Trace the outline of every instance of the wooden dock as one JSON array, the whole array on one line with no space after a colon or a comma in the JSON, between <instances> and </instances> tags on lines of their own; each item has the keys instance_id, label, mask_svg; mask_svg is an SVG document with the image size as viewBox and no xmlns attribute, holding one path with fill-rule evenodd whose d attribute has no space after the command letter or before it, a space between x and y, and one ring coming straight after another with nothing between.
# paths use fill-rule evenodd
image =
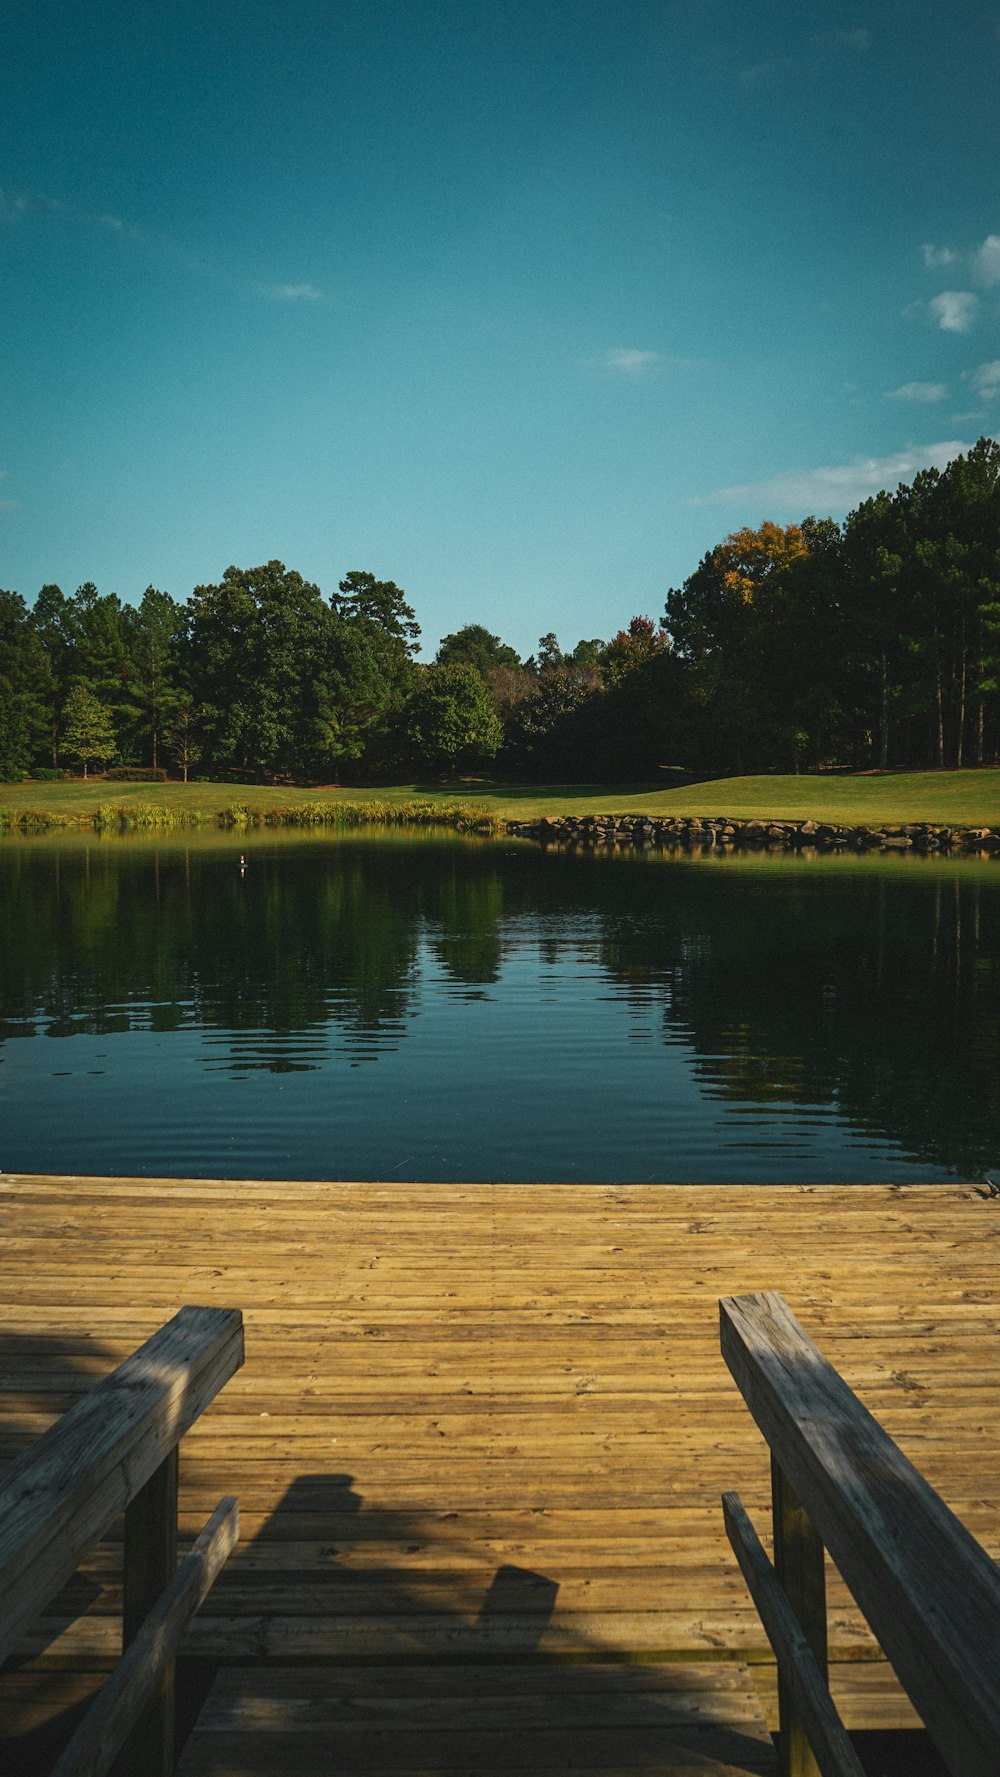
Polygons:
<instances>
[{"instance_id":1,"label":"wooden dock","mask_svg":"<svg viewBox=\"0 0 1000 1777\"><path fill-rule=\"evenodd\" d=\"M240 1495L241 1544L189 1633L187 1648L218 1674L181 1768L190 1777L305 1770L318 1764L345 1771L770 1771L774 1672L762 1630L724 1536L719 1494L734 1485L762 1524L769 1499L768 1455L719 1356L717 1299L733 1293L778 1289L835 1366L992 1555L1000 1557L1000 1203L974 1186L844 1187L407 1185L1 1177L3 1334L0 1338L0 1455L10 1457L186 1301L244 1310L247 1363L181 1445L182 1530L193 1536L222 1492ZM120 1551L109 1545L88 1562L0 1682L0 1728L15 1738L90 1692L119 1647ZM857 1611L833 1575L830 1616L833 1691L851 1728L875 1728L914 1722Z\"/></svg>"}]
</instances>

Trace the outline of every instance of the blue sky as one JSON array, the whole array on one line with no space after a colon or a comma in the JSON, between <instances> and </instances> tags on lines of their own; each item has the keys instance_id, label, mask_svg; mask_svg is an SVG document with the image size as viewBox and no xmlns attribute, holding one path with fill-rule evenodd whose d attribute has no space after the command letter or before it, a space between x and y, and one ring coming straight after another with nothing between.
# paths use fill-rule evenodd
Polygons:
<instances>
[{"instance_id":1,"label":"blue sky","mask_svg":"<svg viewBox=\"0 0 1000 1777\"><path fill-rule=\"evenodd\" d=\"M526 653L552 627L566 646L652 613L713 543L741 524L847 511L863 497L1000 429L1000 3L747 4L741 0L198 0L39 0L8 12L0 73L0 320L4 339L0 447L0 583L31 599L46 580L71 591L84 579L134 601L150 582L181 598L225 569L279 557L328 591L352 567L397 580L415 605L428 657L444 632L478 620Z\"/></svg>"}]
</instances>

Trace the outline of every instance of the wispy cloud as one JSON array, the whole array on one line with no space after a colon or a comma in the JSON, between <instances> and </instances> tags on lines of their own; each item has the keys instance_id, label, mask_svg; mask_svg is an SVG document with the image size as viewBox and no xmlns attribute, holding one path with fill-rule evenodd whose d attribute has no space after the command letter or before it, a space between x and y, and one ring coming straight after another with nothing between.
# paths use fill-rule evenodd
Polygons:
<instances>
[{"instance_id":1,"label":"wispy cloud","mask_svg":"<svg viewBox=\"0 0 1000 1777\"><path fill-rule=\"evenodd\" d=\"M1000 359L981 364L972 374L970 379L972 386L981 397L990 401L1000 393Z\"/></svg>"},{"instance_id":2,"label":"wispy cloud","mask_svg":"<svg viewBox=\"0 0 1000 1777\"><path fill-rule=\"evenodd\" d=\"M1000 235L992 234L986 238L973 257L973 266L976 277L981 284L989 287L1000 283Z\"/></svg>"},{"instance_id":3,"label":"wispy cloud","mask_svg":"<svg viewBox=\"0 0 1000 1777\"><path fill-rule=\"evenodd\" d=\"M739 84L745 88L750 88L791 71L795 66L795 60L790 55L765 59L758 63L744 67L738 73Z\"/></svg>"},{"instance_id":4,"label":"wispy cloud","mask_svg":"<svg viewBox=\"0 0 1000 1777\"><path fill-rule=\"evenodd\" d=\"M250 290L270 301L319 303L325 300L323 290L308 282L268 284L233 273L201 256L193 253L176 239L136 226L110 210L97 212L82 209L46 194L18 192L0 188L0 224L14 224L32 216L51 215L61 219L65 225L97 231L138 248L145 256L183 272L231 289Z\"/></svg>"},{"instance_id":5,"label":"wispy cloud","mask_svg":"<svg viewBox=\"0 0 1000 1777\"><path fill-rule=\"evenodd\" d=\"M0 189L0 219L7 221L14 221L24 217L62 211L65 207L56 199L42 193L26 193Z\"/></svg>"},{"instance_id":6,"label":"wispy cloud","mask_svg":"<svg viewBox=\"0 0 1000 1777\"><path fill-rule=\"evenodd\" d=\"M979 308L979 299L973 292L948 290L941 293L930 301L928 308L941 330L965 334L970 331L976 320Z\"/></svg>"},{"instance_id":7,"label":"wispy cloud","mask_svg":"<svg viewBox=\"0 0 1000 1777\"><path fill-rule=\"evenodd\" d=\"M687 501L689 505L731 505L755 512L784 512L800 516L806 513L843 514L875 493L912 478L919 470L931 467L944 468L947 463L970 448L956 439L908 449L885 457L857 457L847 464L785 471L763 481L725 487Z\"/></svg>"},{"instance_id":8,"label":"wispy cloud","mask_svg":"<svg viewBox=\"0 0 1000 1777\"><path fill-rule=\"evenodd\" d=\"M830 54L847 53L857 55L866 53L870 46L870 32L864 27L836 29L814 34L810 40L811 54L798 55L784 54L768 57L740 69L737 74L738 83L746 90L794 74L816 75L822 72Z\"/></svg>"},{"instance_id":9,"label":"wispy cloud","mask_svg":"<svg viewBox=\"0 0 1000 1777\"><path fill-rule=\"evenodd\" d=\"M601 368L635 380L644 375L654 366L662 361L662 355L655 351L620 347L608 350L603 357L596 361Z\"/></svg>"},{"instance_id":10,"label":"wispy cloud","mask_svg":"<svg viewBox=\"0 0 1000 1777\"><path fill-rule=\"evenodd\" d=\"M893 390L885 391L885 399L913 403L932 403L942 400L947 392L947 384L934 382L911 381Z\"/></svg>"},{"instance_id":11,"label":"wispy cloud","mask_svg":"<svg viewBox=\"0 0 1000 1777\"><path fill-rule=\"evenodd\" d=\"M319 302L324 300L323 292L310 283L288 283L262 286L263 293L271 300L282 302Z\"/></svg>"},{"instance_id":12,"label":"wispy cloud","mask_svg":"<svg viewBox=\"0 0 1000 1777\"><path fill-rule=\"evenodd\" d=\"M956 261L957 255L953 250L947 247L937 247L930 243L923 243L922 248L922 254L925 267L929 269L936 269L950 265Z\"/></svg>"},{"instance_id":13,"label":"wispy cloud","mask_svg":"<svg viewBox=\"0 0 1000 1777\"><path fill-rule=\"evenodd\" d=\"M845 49L854 53L861 54L866 53L870 46L870 31L864 27L825 31L814 36L812 40L815 45L820 48Z\"/></svg>"}]
</instances>

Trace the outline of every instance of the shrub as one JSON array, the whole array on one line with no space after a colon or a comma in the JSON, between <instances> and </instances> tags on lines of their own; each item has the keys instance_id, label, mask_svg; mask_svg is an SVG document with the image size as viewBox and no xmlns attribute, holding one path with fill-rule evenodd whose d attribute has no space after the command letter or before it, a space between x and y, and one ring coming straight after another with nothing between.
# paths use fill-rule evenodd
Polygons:
<instances>
[{"instance_id":1,"label":"shrub","mask_svg":"<svg viewBox=\"0 0 1000 1777\"><path fill-rule=\"evenodd\" d=\"M105 774L107 781L132 782L164 782L168 779L164 768L128 765L109 768Z\"/></svg>"},{"instance_id":2,"label":"shrub","mask_svg":"<svg viewBox=\"0 0 1000 1777\"><path fill-rule=\"evenodd\" d=\"M143 803L121 804L107 802L100 804L93 821L97 828L121 831L132 829L155 827L171 827L176 824L173 811L160 805Z\"/></svg>"},{"instance_id":3,"label":"shrub","mask_svg":"<svg viewBox=\"0 0 1000 1777\"><path fill-rule=\"evenodd\" d=\"M45 811L31 810L17 810L0 807L0 832L31 834L45 832L54 827L66 824L60 818Z\"/></svg>"},{"instance_id":4,"label":"shrub","mask_svg":"<svg viewBox=\"0 0 1000 1777\"><path fill-rule=\"evenodd\" d=\"M54 782L61 781L67 774L57 767L48 766L40 767L33 768L29 775L32 780L40 782Z\"/></svg>"},{"instance_id":5,"label":"shrub","mask_svg":"<svg viewBox=\"0 0 1000 1777\"><path fill-rule=\"evenodd\" d=\"M326 825L337 829L360 828L383 825L406 826L446 826L465 832L489 833L505 830L506 822L486 809L474 804L447 804L410 800L392 803L375 800L354 802L346 801L306 802L270 809L252 819L270 826L307 826ZM236 824L231 817L238 811L231 810L229 824Z\"/></svg>"}]
</instances>

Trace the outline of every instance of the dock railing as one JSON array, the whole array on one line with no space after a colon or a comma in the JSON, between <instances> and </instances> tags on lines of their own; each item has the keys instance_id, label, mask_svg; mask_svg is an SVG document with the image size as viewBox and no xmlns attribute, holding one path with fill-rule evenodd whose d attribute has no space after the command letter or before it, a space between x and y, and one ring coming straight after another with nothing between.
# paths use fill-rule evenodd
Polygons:
<instances>
[{"instance_id":1,"label":"dock railing","mask_svg":"<svg viewBox=\"0 0 1000 1777\"><path fill-rule=\"evenodd\" d=\"M721 1351L771 1452L774 1566L735 1492L722 1496L727 1532L777 1659L782 1777L863 1777L863 1772L828 1690L824 1549L828 1551L954 1777L996 1777L1000 1769L1000 1571L855 1395L795 1319L780 1294L768 1292L720 1301Z\"/></svg>"},{"instance_id":2,"label":"dock railing","mask_svg":"<svg viewBox=\"0 0 1000 1777\"><path fill-rule=\"evenodd\" d=\"M188 1306L179 1312L47 1430L0 1474L0 1660L7 1658L22 1633L71 1576L81 1559L124 1512L123 1597L123 1656L54 1767L51 1777L99 1777L113 1766L124 1777L167 1777L174 1767L174 1661L180 1638L234 1545L238 1534L237 1499L223 1498L183 1562L177 1567L178 1442L243 1362L243 1317L238 1310Z\"/></svg>"}]
</instances>

